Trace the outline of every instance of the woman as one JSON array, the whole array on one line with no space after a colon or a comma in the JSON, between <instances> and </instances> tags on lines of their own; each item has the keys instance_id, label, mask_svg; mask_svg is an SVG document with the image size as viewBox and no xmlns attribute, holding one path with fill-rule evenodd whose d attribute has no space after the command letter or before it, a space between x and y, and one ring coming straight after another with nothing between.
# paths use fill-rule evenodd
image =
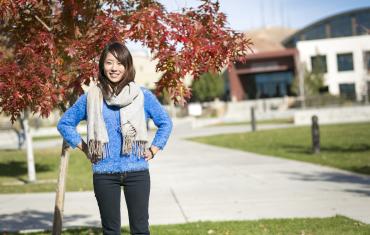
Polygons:
<instances>
[{"instance_id":1,"label":"woman","mask_svg":"<svg viewBox=\"0 0 370 235\"><path fill-rule=\"evenodd\" d=\"M58 130L69 145L73 148L77 147L85 153L87 157L92 163L94 192L99 208L103 230L103 234L120 234L121 221L120 214L120 202L121 186L123 186L128 212L131 234L150 234L148 209L150 189L150 177L148 167L148 161L154 158L155 154L164 147L169 137L172 127L172 123L168 115L156 98L149 90L139 87L134 81L135 73L131 55L126 46L118 42L114 42L107 45L101 55L99 62L99 74L97 84L91 84L87 94L82 95L64 114L57 125ZM158 128L149 149L146 122L150 117ZM77 132L76 127L81 120L87 120L87 143L85 143Z\"/></svg>"}]
</instances>

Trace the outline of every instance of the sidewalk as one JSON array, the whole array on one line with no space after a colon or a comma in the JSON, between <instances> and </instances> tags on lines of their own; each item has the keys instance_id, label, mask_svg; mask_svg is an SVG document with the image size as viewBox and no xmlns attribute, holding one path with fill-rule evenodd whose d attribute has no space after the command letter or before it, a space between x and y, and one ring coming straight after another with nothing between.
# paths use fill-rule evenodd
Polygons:
<instances>
[{"instance_id":1,"label":"sidewalk","mask_svg":"<svg viewBox=\"0 0 370 235\"><path fill-rule=\"evenodd\" d=\"M228 149L210 146L184 140L183 137L232 132L241 132L249 130L249 126L233 126L207 127L196 129L192 129L186 123L175 126L173 134L165 150L158 155L155 160L151 161L151 175L150 224L184 223L201 220L248 220L264 218L325 217L340 214L370 224L370 177L322 166ZM31 194L6 194L0 195L0 230L47 229L51 227L55 196L55 193L35 193ZM64 227L79 226L100 226L99 214L93 192L70 192L66 194L64 216ZM128 225L128 219L123 194L122 197L122 225ZM271 125L267 128L276 128L280 126Z\"/></svg>"}]
</instances>

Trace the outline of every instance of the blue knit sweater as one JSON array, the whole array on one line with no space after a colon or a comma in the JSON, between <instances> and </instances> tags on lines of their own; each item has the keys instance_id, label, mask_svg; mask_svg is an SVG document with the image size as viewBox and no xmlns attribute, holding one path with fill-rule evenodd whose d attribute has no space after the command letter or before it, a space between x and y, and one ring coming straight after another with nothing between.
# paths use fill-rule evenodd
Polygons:
<instances>
[{"instance_id":1,"label":"blue knit sweater","mask_svg":"<svg viewBox=\"0 0 370 235\"><path fill-rule=\"evenodd\" d=\"M110 106L104 101L103 108L103 116L107 129L109 140L108 146L110 155L98 162L92 165L92 169L94 173L102 174L103 173L119 173L145 170L149 168L148 163L144 158L133 155L121 155L122 137L120 130L120 113L118 107ZM168 139L172 129L172 122L167 113L152 92L144 88L141 88L144 94L144 106L146 119L151 118L158 128L151 144L161 149L163 149ZM80 134L76 131L76 127L81 120L86 120L87 116L87 112L86 108L87 104L87 94L83 94L76 102L76 103L65 112L59 121L57 128L60 133L68 144L74 149L82 140Z\"/></svg>"}]
</instances>

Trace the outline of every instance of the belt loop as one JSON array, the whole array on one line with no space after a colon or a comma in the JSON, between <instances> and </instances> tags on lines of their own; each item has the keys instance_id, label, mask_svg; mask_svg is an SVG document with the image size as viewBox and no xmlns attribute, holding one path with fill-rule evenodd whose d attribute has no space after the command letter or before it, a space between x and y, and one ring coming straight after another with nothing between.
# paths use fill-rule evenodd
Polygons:
<instances>
[{"instance_id":1,"label":"belt loop","mask_svg":"<svg viewBox=\"0 0 370 235\"><path fill-rule=\"evenodd\" d=\"M124 178L125 177L124 174L120 174L120 183L123 184Z\"/></svg>"}]
</instances>

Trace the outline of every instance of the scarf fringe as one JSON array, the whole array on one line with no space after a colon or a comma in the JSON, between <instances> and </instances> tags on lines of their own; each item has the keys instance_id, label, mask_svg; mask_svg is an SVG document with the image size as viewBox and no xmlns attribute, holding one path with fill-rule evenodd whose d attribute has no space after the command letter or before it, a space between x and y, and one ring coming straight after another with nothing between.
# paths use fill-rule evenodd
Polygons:
<instances>
[{"instance_id":1,"label":"scarf fringe","mask_svg":"<svg viewBox=\"0 0 370 235\"><path fill-rule=\"evenodd\" d=\"M89 140L88 145L88 151L89 155L88 158L89 158L91 162L95 163L109 156L110 156L110 152L108 143L103 144L101 141L93 140ZM125 155L134 155L138 157L139 158L144 157L145 152L147 143L147 141L137 140L133 140L132 138L128 138L126 137L128 136L124 137L124 142L122 152Z\"/></svg>"},{"instance_id":2,"label":"scarf fringe","mask_svg":"<svg viewBox=\"0 0 370 235\"><path fill-rule=\"evenodd\" d=\"M125 154L129 155L133 154L137 156L139 157L137 158L143 157L145 153L147 141L143 140L134 140L132 136L124 136L123 138L122 153Z\"/></svg>"},{"instance_id":3,"label":"scarf fringe","mask_svg":"<svg viewBox=\"0 0 370 235\"><path fill-rule=\"evenodd\" d=\"M104 143L104 145L101 141L93 140L95 139L90 139L88 142L88 157L92 162L96 162L101 160L105 158L110 155L110 153L108 143Z\"/></svg>"}]
</instances>

